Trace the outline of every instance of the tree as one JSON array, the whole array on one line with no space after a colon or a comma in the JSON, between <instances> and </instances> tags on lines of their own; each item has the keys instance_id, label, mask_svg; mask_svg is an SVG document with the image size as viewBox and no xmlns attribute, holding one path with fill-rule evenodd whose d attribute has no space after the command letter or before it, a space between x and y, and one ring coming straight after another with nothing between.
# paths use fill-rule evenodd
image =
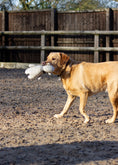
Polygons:
<instances>
[{"instance_id":1,"label":"tree","mask_svg":"<svg viewBox=\"0 0 118 165\"><path fill-rule=\"evenodd\" d=\"M104 5L102 4L101 3L99 0L79 0L78 3L76 3L74 10L81 10L79 11L86 10L92 10L102 8L104 8Z\"/></svg>"},{"instance_id":2,"label":"tree","mask_svg":"<svg viewBox=\"0 0 118 165\"><path fill-rule=\"evenodd\" d=\"M40 9L44 9L51 8L51 4L50 0L19 0L20 2L20 7L19 8L23 10Z\"/></svg>"},{"instance_id":3,"label":"tree","mask_svg":"<svg viewBox=\"0 0 118 165\"><path fill-rule=\"evenodd\" d=\"M118 0L114 0L112 1L118 2Z\"/></svg>"},{"instance_id":4,"label":"tree","mask_svg":"<svg viewBox=\"0 0 118 165\"><path fill-rule=\"evenodd\" d=\"M0 10L26 10L39 9L43 9L56 8L61 11L74 10L80 11L83 10L91 10L104 8L109 7L117 7L118 5L118 0L18 0L20 1L12 0L0 0Z\"/></svg>"},{"instance_id":5,"label":"tree","mask_svg":"<svg viewBox=\"0 0 118 165\"><path fill-rule=\"evenodd\" d=\"M112 6L112 4L113 2L115 6L116 5L115 1L111 0L19 0L20 2L20 8L24 10L36 9L40 9L57 8L59 10L79 10L77 11L86 10L90 10L99 9ZM118 0L116 0L117 3Z\"/></svg>"},{"instance_id":6,"label":"tree","mask_svg":"<svg viewBox=\"0 0 118 165\"><path fill-rule=\"evenodd\" d=\"M14 4L13 0L0 0L0 8L1 12L3 10L13 10Z\"/></svg>"},{"instance_id":7,"label":"tree","mask_svg":"<svg viewBox=\"0 0 118 165\"><path fill-rule=\"evenodd\" d=\"M112 0L110 4L110 7L113 8L115 7L116 9L118 6L118 0ZM108 7L109 7L109 6L108 5Z\"/></svg>"}]
</instances>

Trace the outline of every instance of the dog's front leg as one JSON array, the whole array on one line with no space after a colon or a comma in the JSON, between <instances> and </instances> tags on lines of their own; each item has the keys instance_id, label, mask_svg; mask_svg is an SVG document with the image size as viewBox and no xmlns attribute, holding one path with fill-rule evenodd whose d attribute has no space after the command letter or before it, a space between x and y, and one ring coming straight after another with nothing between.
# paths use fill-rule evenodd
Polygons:
<instances>
[{"instance_id":1,"label":"dog's front leg","mask_svg":"<svg viewBox=\"0 0 118 165\"><path fill-rule=\"evenodd\" d=\"M89 117L85 112L85 108L87 101L88 97L88 93L81 93L80 96L80 105L79 109L81 114L85 117L85 119L84 123L88 123L89 121Z\"/></svg>"},{"instance_id":2,"label":"dog's front leg","mask_svg":"<svg viewBox=\"0 0 118 165\"><path fill-rule=\"evenodd\" d=\"M66 113L67 113L68 110L71 105L75 99L76 97L69 94L68 93L68 97L65 105L61 113L59 114L55 114L54 117L56 118L60 118L61 117Z\"/></svg>"}]
</instances>

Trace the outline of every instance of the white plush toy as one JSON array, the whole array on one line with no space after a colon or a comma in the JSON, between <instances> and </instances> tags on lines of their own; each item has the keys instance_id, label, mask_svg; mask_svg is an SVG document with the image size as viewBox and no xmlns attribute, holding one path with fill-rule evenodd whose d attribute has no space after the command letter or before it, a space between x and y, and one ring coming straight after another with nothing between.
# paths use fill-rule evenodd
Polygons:
<instances>
[{"instance_id":1,"label":"white plush toy","mask_svg":"<svg viewBox=\"0 0 118 165\"><path fill-rule=\"evenodd\" d=\"M40 64L41 65L29 64L29 69L28 67L25 71L25 75L26 73L28 75L28 79L34 79L36 77L40 77L43 73L43 71L48 73L52 73L54 71L54 67L53 66L49 64L45 65L44 66Z\"/></svg>"}]
</instances>

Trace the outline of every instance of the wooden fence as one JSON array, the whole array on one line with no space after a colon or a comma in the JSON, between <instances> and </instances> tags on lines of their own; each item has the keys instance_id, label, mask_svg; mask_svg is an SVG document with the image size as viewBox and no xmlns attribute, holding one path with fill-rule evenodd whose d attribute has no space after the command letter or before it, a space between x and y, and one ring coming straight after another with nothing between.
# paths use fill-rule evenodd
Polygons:
<instances>
[{"instance_id":1,"label":"wooden fence","mask_svg":"<svg viewBox=\"0 0 118 165\"><path fill-rule=\"evenodd\" d=\"M28 35L40 35L41 37L41 45L39 46L0 46L0 49L5 50L41 50L41 61L44 61L45 59L45 52L46 50L55 51L93 51L94 53L94 63L99 62L99 52L102 51L102 52L105 51L106 53L106 60L109 61L110 59L109 52L112 51L118 51L118 47L110 47L110 37L114 35L118 35L118 31L14 31L7 31L3 32L0 32L0 34L3 38L8 35L21 35L19 36ZM46 41L46 39L45 41L47 35L50 35L54 37L56 35L89 35L93 35L94 37L94 47L67 47L51 46L47 46L45 45ZM105 35L106 37L106 47L99 47L99 41L100 35Z\"/></svg>"},{"instance_id":2,"label":"wooden fence","mask_svg":"<svg viewBox=\"0 0 118 165\"><path fill-rule=\"evenodd\" d=\"M0 28L1 33L0 42L0 61L7 62L28 62L39 63L42 59L44 51L46 57L50 51L63 51L68 54L74 59L80 61L87 61L89 62L100 61L100 62L108 60L118 60L118 51L112 48L118 48L118 33L111 34L112 31L118 31L118 9L107 9L91 11L80 12L76 11L67 11L61 12L54 9L47 9L49 10L25 11L17 11L9 12L5 11L0 13L0 23L1 21ZM97 31L101 33L101 31L106 32L108 31L109 34L99 34L95 35ZM109 47L110 52L108 52L108 49L105 50L106 47ZM97 41L99 37L99 48L98 46ZM24 47L24 50L19 48ZM74 49L69 50L74 46ZM97 54L99 51L99 57ZM96 53L96 59L94 58ZM41 41L44 40L44 43ZM62 32L62 34L58 33ZM35 49L32 48L35 47Z\"/></svg>"}]
</instances>

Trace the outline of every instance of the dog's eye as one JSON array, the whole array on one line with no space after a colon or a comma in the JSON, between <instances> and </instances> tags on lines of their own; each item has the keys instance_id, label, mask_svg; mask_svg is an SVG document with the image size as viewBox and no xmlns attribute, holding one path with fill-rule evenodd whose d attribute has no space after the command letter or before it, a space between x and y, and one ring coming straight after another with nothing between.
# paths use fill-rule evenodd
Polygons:
<instances>
[{"instance_id":1,"label":"dog's eye","mask_svg":"<svg viewBox=\"0 0 118 165\"><path fill-rule=\"evenodd\" d=\"M55 60L55 58L52 58L52 60Z\"/></svg>"}]
</instances>

